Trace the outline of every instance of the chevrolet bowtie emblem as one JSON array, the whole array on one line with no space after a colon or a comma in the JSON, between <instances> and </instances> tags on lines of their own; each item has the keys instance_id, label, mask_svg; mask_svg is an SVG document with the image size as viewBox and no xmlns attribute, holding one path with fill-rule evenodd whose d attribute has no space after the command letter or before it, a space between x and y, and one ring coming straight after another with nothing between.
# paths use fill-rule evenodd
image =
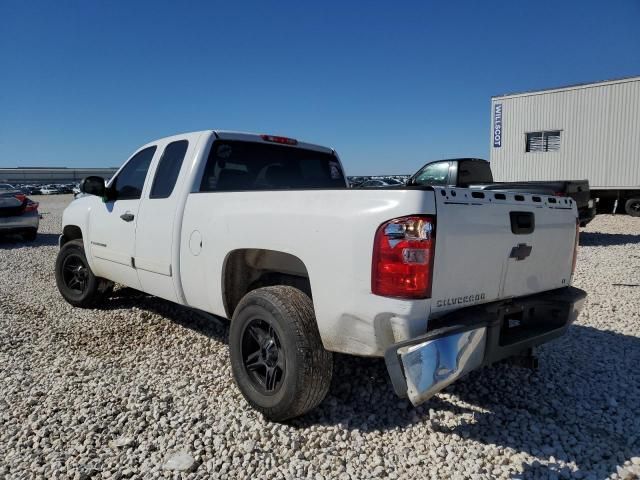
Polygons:
<instances>
[{"instance_id":1,"label":"chevrolet bowtie emblem","mask_svg":"<svg viewBox=\"0 0 640 480\"><path fill-rule=\"evenodd\" d=\"M526 259L530 255L532 250L532 246L528 246L527 244L522 243L512 248L511 253L509 258L514 258L518 261Z\"/></svg>"}]
</instances>

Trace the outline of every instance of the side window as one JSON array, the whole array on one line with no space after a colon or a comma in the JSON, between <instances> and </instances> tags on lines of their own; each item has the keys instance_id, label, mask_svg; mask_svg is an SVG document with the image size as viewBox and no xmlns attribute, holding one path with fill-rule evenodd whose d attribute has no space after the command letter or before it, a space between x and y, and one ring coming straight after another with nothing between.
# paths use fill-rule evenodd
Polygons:
<instances>
[{"instance_id":1,"label":"side window","mask_svg":"<svg viewBox=\"0 0 640 480\"><path fill-rule=\"evenodd\" d=\"M153 184L151 189L150 198L155 199L166 198L170 196L175 186L188 146L188 140L181 140L168 144L164 151L157 167Z\"/></svg>"},{"instance_id":2,"label":"side window","mask_svg":"<svg viewBox=\"0 0 640 480\"><path fill-rule=\"evenodd\" d=\"M157 147L153 146L145 149L139 152L133 157L129 161L118 174L111 185L115 195L114 196L116 200L133 199L140 199L148 169Z\"/></svg>"},{"instance_id":3,"label":"side window","mask_svg":"<svg viewBox=\"0 0 640 480\"><path fill-rule=\"evenodd\" d=\"M450 165L449 162L437 162L427 165L419 174L415 180L415 184L420 185L448 185L449 169Z\"/></svg>"}]
</instances>

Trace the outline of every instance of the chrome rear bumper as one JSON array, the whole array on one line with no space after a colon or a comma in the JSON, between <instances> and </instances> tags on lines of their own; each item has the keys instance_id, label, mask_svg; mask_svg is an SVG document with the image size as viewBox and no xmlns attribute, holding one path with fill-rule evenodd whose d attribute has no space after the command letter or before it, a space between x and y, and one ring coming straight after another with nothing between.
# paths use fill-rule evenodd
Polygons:
<instances>
[{"instance_id":1,"label":"chrome rear bumper","mask_svg":"<svg viewBox=\"0 0 640 480\"><path fill-rule=\"evenodd\" d=\"M583 305L587 293L576 288L569 287L504 302L498 302L462 309L434 321L439 326L425 335L393 345L386 352L385 359L394 389L399 396L406 397L415 405L422 403L470 371L520 353L562 335L578 315Z\"/></svg>"}]
</instances>

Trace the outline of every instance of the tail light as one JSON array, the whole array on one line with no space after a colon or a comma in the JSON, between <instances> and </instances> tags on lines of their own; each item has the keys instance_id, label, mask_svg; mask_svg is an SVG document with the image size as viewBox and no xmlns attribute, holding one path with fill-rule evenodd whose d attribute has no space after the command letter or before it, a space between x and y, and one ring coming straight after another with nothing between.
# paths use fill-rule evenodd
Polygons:
<instances>
[{"instance_id":1,"label":"tail light","mask_svg":"<svg viewBox=\"0 0 640 480\"><path fill-rule=\"evenodd\" d=\"M39 204L38 202L34 202L30 200L29 199L25 207L24 212L28 212L37 211Z\"/></svg>"},{"instance_id":2,"label":"tail light","mask_svg":"<svg viewBox=\"0 0 640 480\"><path fill-rule=\"evenodd\" d=\"M577 219L576 224L575 239L572 263L571 276L573 277L576 267L579 242L580 224L579 219Z\"/></svg>"},{"instance_id":3,"label":"tail light","mask_svg":"<svg viewBox=\"0 0 640 480\"><path fill-rule=\"evenodd\" d=\"M16 194L15 197L24 206L23 212L28 212L37 211L39 204L40 203L34 202L25 195L23 194Z\"/></svg>"},{"instance_id":4,"label":"tail light","mask_svg":"<svg viewBox=\"0 0 640 480\"><path fill-rule=\"evenodd\" d=\"M565 192L554 192L554 196L562 197L566 197L567 196Z\"/></svg>"},{"instance_id":5,"label":"tail light","mask_svg":"<svg viewBox=\"0 0 640 480\"><path fill-rule=\"evenodd\" d=\"M374 294L383 296L415 299L430 298L431 292L435 238L435 218L428 216L409 216L393 219L381 225L376 232L374 244L371 287Z\"/></svg>"}]
</instances>

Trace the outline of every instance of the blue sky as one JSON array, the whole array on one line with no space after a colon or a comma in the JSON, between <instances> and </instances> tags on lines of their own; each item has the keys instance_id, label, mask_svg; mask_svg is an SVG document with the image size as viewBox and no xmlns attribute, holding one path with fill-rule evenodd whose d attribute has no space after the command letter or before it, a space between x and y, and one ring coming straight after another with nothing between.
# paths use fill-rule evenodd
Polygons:
<instances>
[{"instance_id":1,"label":"blue sky","mask_svg":"<svg viewBox=\"0 0 640 480\"><path fill-rule=\"evenodd\" d=\"M412 173L427 159L461 156L489 157L491 95L640 74L640 1L596 1L358 2L290 2L44 1L0 0L0 166L119 166L137 146L156 138L184 131L217 128L279 134L336 147L349 174Z\"/></svg>"}]
</instances>

